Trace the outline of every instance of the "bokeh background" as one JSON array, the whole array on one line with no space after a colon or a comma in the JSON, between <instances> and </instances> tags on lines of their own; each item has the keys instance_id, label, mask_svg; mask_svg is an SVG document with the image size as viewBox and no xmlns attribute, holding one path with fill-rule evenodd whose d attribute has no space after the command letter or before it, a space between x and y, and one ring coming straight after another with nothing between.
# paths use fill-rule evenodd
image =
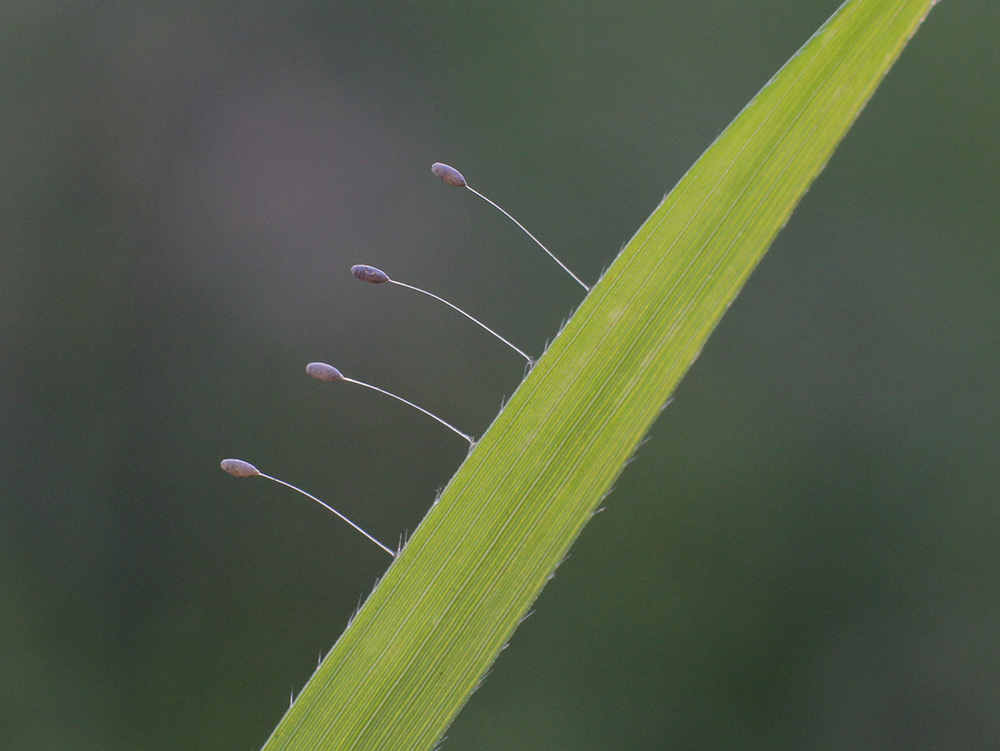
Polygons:
<instances>
[{"instance_id":1,"label":"bokeh background","mask_svg":"<svg viewBox=\"0 0 1000 751\"><path fill-rule=\"evenodd\" d=\"M594 281L665 193L776 70L838 6L837 0L611 2L150 2L3 2L0 16L0 749L257 749L386 565L386 556L312 503L265 481L237 481L218 470L218 460L235 455L325 498L388 542L413 529L466 453L462 441L420 415L366 390L309 380L302 367L316 358L417 401L471 433L481 434L523 375L520 358L445 308L400 288L363 286L347 270L362 261L451 299L536 354L582 298L579 288L491 208L430 176L431 162L449 161L521 219L585 279ZM1000 744L1000 395L998 3L950 0L935 9L725 318L650 436L445 741L444 749L994 749Z\"/></svg>"}]
</instances>

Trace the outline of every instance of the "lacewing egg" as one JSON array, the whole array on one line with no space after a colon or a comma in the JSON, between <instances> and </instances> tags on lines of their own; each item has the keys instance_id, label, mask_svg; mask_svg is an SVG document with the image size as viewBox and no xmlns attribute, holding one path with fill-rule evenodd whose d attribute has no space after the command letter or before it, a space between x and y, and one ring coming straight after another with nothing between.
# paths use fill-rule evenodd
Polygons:
<instances>
[{"instance_id":1,"label":"lacewing egg","mask_svg":"<svg viewBox=\"0 0 1000 751\"><path fill-rule=\"evenodd\" d=\"M475 439L426 409L398 395L366 382L346 377L335 367L326 363L318 362L311 362L306 367L306 372L314 378L324 381L342 381L364 387L395 399L425 414L459 435L469 442L471 448L475 443Z\"/></svg>"},{"instance_id":2,"label":"lacewing egg","mask_svg":"<svg viewBox=\"0 0 1000 751\"><path fill-rule=\"evenodd\" d=\"M248 462L238 459L231 458L222 460L220 464L221 468L226 472L236 477L244 478L258 476L262 473L253 465Z\"/></svg>"},{"instance_id":3,"label":"lacewing egg","mask_svg":"<svg viewBox=\"0 0 1000 751\"><path fill-rule=\"evenodd\" d=\"M586 290L590 291L590 286L585 283L564 264L536 237L519 221L505 209L491 199L470 186L462 174L457 169L442 163L434 163L431 168L432 173L448 184L457 187L463 187L476 195L502 213L533 241L575 281Z\"/></svg>"},{"instance_id":4,"label":"lacewing egg","mask_svg":"<svg viewBox=\"0 0 1000 751\"><path fill-rule=\"evenodd\" d=\"M448 165L441 163L434 163L431 168L432 173L448 184L457 187L467 187L467 182L463 175L456 169Z\"/></svg>"},{"instance_id":5,"label":"lacewing egg","mask_svg":"<svg viewBox=\"0 0 1000 751\"><path fill-rule=\"evenodd\" d=\"M312 500L333 513L394 558L396 554L392 549L380 542L373 536L332 506L298 487L278 478L262 473L255 466L245 461L231 458L222 460L220 464L223 470L236 477L261 477L291 489Z\"/></svg>"},{"instance_id":6,"label":"lacewing egg","mask_svg":"<svg viewBox=\"0 0 1000 751\"><path fill-rule=\"evenodd\" d=\"M306 372L314 378L324 381L337 381L345 379L343 374L335 367L326 363L318 362L311 362L306 367Z\"/></svg>"},{"instance_id":7,"label":"lacewing egg","mask_svg":"<svg viewBox=\"0 0 1000 751\"><path fill-rule=\"evenodd\" d=\"M388 282L395 285L407 288L432 298L446 305L472 321L525 358L529 366L534 363L531 357L485 324L458 306L441 297L422 288L392 279L384 271L362 263L351 267L352 274L359 280L377 284ZM314 377L321 377L311 372ZM310 367L317 364L310 364Z\"/></svg>"},{"instance_id":8,"label":"lacewing egg","mask_svg":"<svg viewBox=\"0 0 1000 751\"><path fill-rule=\"evenodd\" d=\"M351 273L358 279L369 283L378 284L389 282L390 278L385 272L375 267L363 264L358 264L351 267Z\"/></svg>"}]
</instances>

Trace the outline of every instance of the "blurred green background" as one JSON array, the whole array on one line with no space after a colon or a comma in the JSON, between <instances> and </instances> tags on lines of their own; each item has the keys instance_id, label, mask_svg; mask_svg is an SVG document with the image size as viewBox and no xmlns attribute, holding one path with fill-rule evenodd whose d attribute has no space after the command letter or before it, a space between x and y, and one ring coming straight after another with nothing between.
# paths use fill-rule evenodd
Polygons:
<instances>
[{"instance_id":1,"label":"blurred green background","mask_svg":"<svg viewBox=\"0 0 1000 751\"><path fill-rule=\"evenodd\" d=\"M202 2L4 2L0 8L0 749L257 749L387 564L386 555L309 501L264 481L237 481L218 470L218 460L236 455L331 502L388 542L413 529L466 453L461 440L418 414L363 389L313 382L302 367L316 359L406 396L479 436L523 376L520 358L444 307L399 288L363 286L347 270L365 262L455 301L532 353L539 353L582 297L578 287L491 208L430 176L431 162L448 161L528 226L585 280L594 281L657 203L748 100L838 6L836 0L737 2ZM997 2L949 0L933 12L748 284L606 503L450 732L444 749L996 749L1000 743L1000 450L1000 308Z\"/></svg>"}]
</instances>

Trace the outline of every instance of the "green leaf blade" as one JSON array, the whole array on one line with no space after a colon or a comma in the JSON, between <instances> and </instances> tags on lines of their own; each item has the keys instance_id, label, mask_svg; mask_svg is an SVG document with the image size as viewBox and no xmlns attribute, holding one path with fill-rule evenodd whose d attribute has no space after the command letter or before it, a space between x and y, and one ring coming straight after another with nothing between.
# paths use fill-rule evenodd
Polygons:
<instances>
[{"instance_id":1,"label":"green leaf blade","mask_svg":"<svg viewBox=\"0 0 1000 751\"><path fill-rule=\"evenodd\" d=\"M480 681L598 505L779 230L932 5L932 0L855 0L847 3L780 71L698 161L630 241L480 441L273 734L265 749L431 749Z\"/></svg>"}]
</instances>

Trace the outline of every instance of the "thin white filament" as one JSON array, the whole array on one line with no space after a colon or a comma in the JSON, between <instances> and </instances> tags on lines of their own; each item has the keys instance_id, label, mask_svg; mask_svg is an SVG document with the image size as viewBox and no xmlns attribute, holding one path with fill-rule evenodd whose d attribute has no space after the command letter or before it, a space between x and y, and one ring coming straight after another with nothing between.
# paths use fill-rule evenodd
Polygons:
<instances>
[{"instance_id":1,"label":"thin white filament","mask_svg":"<svg viewBox=\"0 0 1000 751\"><path fill-rule=\"evenodd\" d=\"M393 398L425 414L451 430L469 442L471 448L475 444L475 439L429 411L410 401L393 393L380 388L371 384L344 376L342 380L362 386L378 392Z\"/></svg>"},{"instance_id":2,"label":"thin white filament","mask_svg":"<svg viewBox=\"0 0 1000 751\"><path fill-rule=\"evenodd\" d=\"M516 219L504 209L493 201L467 184L466 183L465 187L502 213L515 224L527 235L567 273L579 284L586 290L589 291L590 287L580 279L567 267L542 243Z\"/></svg>"},{"instance_id":3,"label":"thin white filament","mask_svg":"<svg viewBox=\"0 0 1000 751\"><path fill-rule=\"evenodd\" d=\"M533 359L526 353L492 329L462 309L445 299L418 287L391 279L388 279L390 283L413 290L428 296L448 306L476 324L485 330L519 354L524 357L530 367L533 363Z\"/></svg>"},{"instance_id":4,"label":"thin white filament","mask_svg":"<svg viewBox=\"0 0 1000 751\"><path fill-rule=\"evenodd\" d=\"M396 553L390 548L382 543L362 528L334 508L318 498L307 492L297 487L278 478L260 472L260 477L264 477L298 492L314 501L334 514L381 548L391 556L395 557Z\"/></svg>"}]
</instances>

